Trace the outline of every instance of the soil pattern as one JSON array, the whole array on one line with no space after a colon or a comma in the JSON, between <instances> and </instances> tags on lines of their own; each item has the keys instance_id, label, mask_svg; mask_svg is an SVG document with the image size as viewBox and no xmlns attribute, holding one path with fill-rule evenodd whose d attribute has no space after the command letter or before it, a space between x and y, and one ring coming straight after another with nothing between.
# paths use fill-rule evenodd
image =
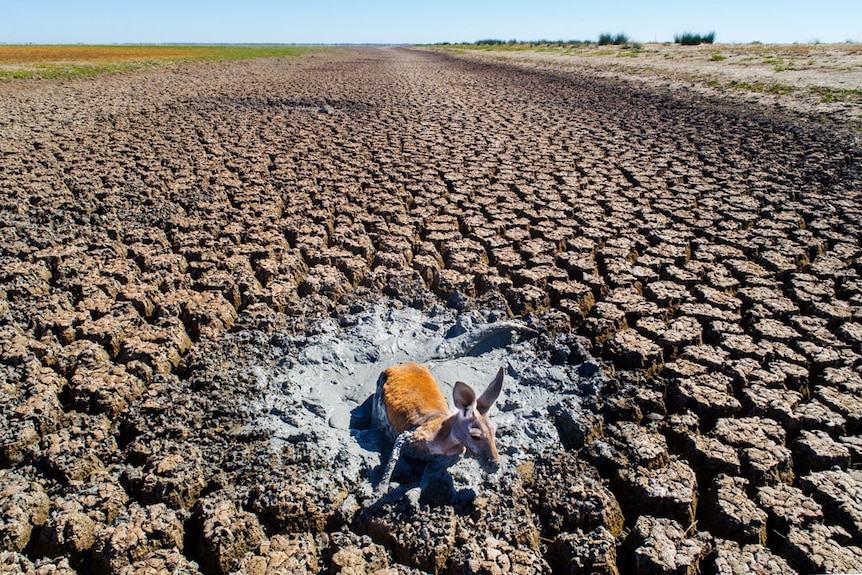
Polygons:
<instances>
[{"instance_id":1,"label":"soil pattern","mask_svg":"<svg viewBox=\"0 0 862 575\"><path fill-rule=\"evenodd\" d=\"M0 86L0 559L4 573L536 573L772 573L862 571L862 247L862 155L840 123L799 113L749 106L571 69L543 70L405 48L325 49L298 59L196 64L67 82L16 82ZM575 411L562 404L543 415L559 430L560 445L518 466L514 479L474 495L454 491L445 472L423 477L423 489L399 489L371 506L355 482L310 483L309 473L341 465L314 452L313 441L295 437L274 454L266 434L248 426L250 403L261 394L249 365L288 358L328 315L347 325L356 313L384 296L406 306L517 317L545 335L530 340L551 362L575 367L596 356L609 383Z\"/></svg>"}]
</instances>

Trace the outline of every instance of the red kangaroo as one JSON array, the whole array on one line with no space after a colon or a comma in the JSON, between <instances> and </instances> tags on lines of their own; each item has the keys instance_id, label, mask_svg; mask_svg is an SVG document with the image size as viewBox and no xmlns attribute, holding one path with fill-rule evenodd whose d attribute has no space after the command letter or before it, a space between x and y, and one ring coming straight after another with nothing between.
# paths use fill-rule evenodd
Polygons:
<instances>
[{"instance_id":1,"label":"red kangaroo","mask_svg":"<svg viewBox=\"0 0 862 575\"><path fill-rule=\"evenodd\" d=\"M431 459L437 456L462 455L467 449L486 463L497 464L499 457L495 442L496 427L485 416L501 392L503 380L503 368L499 370L495 378L478 398L471 387L459 380L453 388L455 411L451 413L440 387L427 368L413 363L405 363L384 370L378 383L374 406L375 420L395 438L409 431L411 437L406 445L411 456L424 459Z\"/></svg>"}]
</instances>

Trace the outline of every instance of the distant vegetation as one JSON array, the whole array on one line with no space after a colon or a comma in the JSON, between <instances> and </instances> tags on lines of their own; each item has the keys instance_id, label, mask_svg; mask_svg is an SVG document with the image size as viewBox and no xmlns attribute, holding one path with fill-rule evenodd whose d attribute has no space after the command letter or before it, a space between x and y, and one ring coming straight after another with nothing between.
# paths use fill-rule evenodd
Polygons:
<instances>
[{"instance_id":1,"label":"distant vegetation","mask_svg":"<svg viewBox=\"0 0 862 575\"><path fill-rule=\"evenodd\" d=\"M625 34L621 33L614 35L608 33L604 33L599 36L597 44L601 46L608 45L624 45L629 43L629 39Z\"/></svg>"},{"instance_id":2,"label":"distant vegetation","mask_svg":"<svg viewBox=\"0 0 862 575\"><path fill-rule=\"evenodd\" d=\"M498 39L483 39L472 43L477 46L555 46L576 46L592 44L590 40L546 40L544 39L532 41L521 41L514 39L506 41ZM451 45L448 43L442 43L445 45Z\"/></svg>"},{"instance_id":3,"label":"distant vegetation","mask_svg":"<svg viewBox=\"0 0 862 575\"><path fill-rule=\"evenodd\" d=\"M498 39L482 39L484 40L479 40L474 43L480 45L486 45L491 46L509 44L515 44L518 42L515 40L509 40L508 42Z\"/></svg>"},{"instance_id":4,"label":"distant vegetation","mask_svg":"<svg viewBox=\"0 0 862 575\"><path fill-rule=\"evenodd\" d=\"M501 51L552 50L561 49L568 50L596 44L588 40L548 40L544 39L529 41L525 41L513 39L507 40L495 39L491 38L478 40L474 42L466 42L458 43L442 42L437 44L438 46L451 47L458 49L464 49L490 51Z\"/></svg>"},{"instance_id":5,"label":"distant vegetation","mask_svg":"<svg viewBox=\"0 0 862 575\"><path fill-rule=\"evenodd\" d=\"M714 31L704 35L685 32L680 35L674 35L674 40L675 44L688 45L713 44L715 37Z\"/></svg>"},{"instance_id":6,"label":"distant vegetation","mask_svg":"<svg viewBox=\"0 0 862 575\"><path fill-rule=\"evenodd\" d=\"M509 50L513 51L526 50L568 49L595 46L605 46L610 45L619 46L626 50L626 54L620 53L620 55L635 56L643 51L640 43L630 41L627 35L621 33L617 34L600 34L598 41L573 39L569 40L550 40L544 39L529 41L521 41L514 39L507 40L495 39L484 39L469 43L454 44L447 42L438 43L442 46L450 46L470 49L491 50Z\"/></svg>"}]
</instances>

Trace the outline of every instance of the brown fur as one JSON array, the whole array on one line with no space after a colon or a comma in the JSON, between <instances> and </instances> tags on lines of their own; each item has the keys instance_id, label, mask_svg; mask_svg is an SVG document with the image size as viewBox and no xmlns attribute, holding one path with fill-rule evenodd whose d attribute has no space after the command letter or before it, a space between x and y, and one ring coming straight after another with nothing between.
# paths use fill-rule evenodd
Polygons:
<instances>
[{"instance_id":1,"label":"brown fur","mask_svg":"<svg viewBox=\"0 0 862 575\"><path fill-rule=\"evenodd\" d=\"M437 383L426 367L411 362L384 369L385 380L382 391L387 416L396 434L415 428L433 419L448 418L450 414L448 404ZM435 426L439 429L442 421Z\"/></svg>"}]
</instances>

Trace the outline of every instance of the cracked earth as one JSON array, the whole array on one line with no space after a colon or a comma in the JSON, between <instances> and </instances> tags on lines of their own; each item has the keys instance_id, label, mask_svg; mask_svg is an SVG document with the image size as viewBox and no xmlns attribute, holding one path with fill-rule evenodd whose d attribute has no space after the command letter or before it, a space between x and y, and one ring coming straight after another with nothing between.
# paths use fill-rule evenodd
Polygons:
<instances>
[{"instance_id":1,"label":"cracked earth","mask_svg":"<svg viewBox=\"0 0 862 575\"><path fill-rule=\"evenodd\" d=\"M572 66L536 65L407 48L324 49L296 58L182 65L83 80L14 82L0 85L0 563L13 573L504 573L801 573L862 571L862 157L853 128L823 112L761 105ZM512 430L502 438L515 465L472 490L461 487L458 468L403 472L390 496L375 501L368 488L379 467L322 453L316 430L280 437L251 421L272 387L260 373L281 374L326 338L345 340L380 314L422 313L416 332L454 333L452 326L517 321L537 335L500 344L566 377L543 380L511 364L510 383L563 397L532 411L516 393L490 413L513 428L521 421L550 442L540 450ZM291 397L291 378L273 379Z\"/></svg>"}]
</instances>

